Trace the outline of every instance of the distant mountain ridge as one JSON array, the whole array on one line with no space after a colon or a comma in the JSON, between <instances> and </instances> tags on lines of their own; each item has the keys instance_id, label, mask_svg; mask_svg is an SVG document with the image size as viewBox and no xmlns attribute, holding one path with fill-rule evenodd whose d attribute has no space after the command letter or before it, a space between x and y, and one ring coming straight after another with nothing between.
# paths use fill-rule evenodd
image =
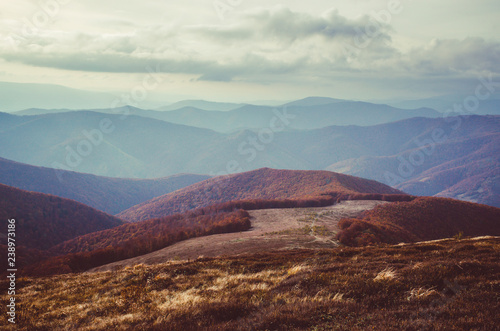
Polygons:
<instances>
[{"instance_id":1,"label":"distant mountain ridge","mask_svg":"<svg viewBox=\"0 0 500 331\"><path fill-rule=\"evenodd\" d=\"M244 104L236 103L232 103L214 102L202 100L183 100L170 105L157 108L157 110L164 111L170 111L179 109L187 107L197 108L202 110L213 111L229 111L240 107Z\"/></svg>"},{"instance_id":2,"label":"distant mountain ridge","mask_svg":"<svg viewBox=\"0 0 500 331\"><path fill-rule=\"evenodd\" d=\"M400 143L391 145L388 141L387 146L399 146L398 149L387 150L381 155L367 155L357 158L344 160L331 165L327 169L376 180L386 183L411 194L429 196L439 196L450 197L500 207L500 190L498 169L500 169L500 116L471 116L462 118L460 126L456 131L452 127L456 122L448 123L444 120L440 120L433 125L425 124L428 120L419 121L415 120L404 121L399 124L400 128L406 128L408 133L413 130L422 132L418 135L410 134L409 140L401 139ZM442 132L445 139L441 142L434 142L431 147L428 140L434 132ZM384 142L377 137L376 142ZM398 124L392 124L393 128Z\"/></svg>"},{"instance_id":3,"label":"distant mountain ridge","mask_svg":"<svg viewBox=\"0 0 500 331\"><path fill-rule=\"evenodd\" d=\"M233 132L243 129L259 129L268 128L272 119L276 116L276 112L289 113L292 120L286 126L285 130L297 130L316 129L334 125L340 126L347 125L355 125L366 126L380 124L415 117L439 117L440 113L432 109L424 108L411 110L399 109L386 105L327 98L312 97L291 102L279 107L214 103L199 101L192 101L180 102L170 106L169 111L146 110L130 106L117 108L91 109L91 111L112 114L121 114L134 115L161 120L172 123L213 130L222 133ZM66 109L45 110L41 109L28 109L14 113L18 115L36 115L60 113L67 111ZM220 111L226 107L228 111Z\"/></svg>"},{"instance_id":4,"label":"distant mountain ridge","mask_svg":"<svg viewBox=\"0 0 500 331\"><path fill-rule=\"evenodd\" d=\"M454 94L414 100L410 100L391 102L387 103L397 108L412 109L424 107L432 108L444 113L454 108L454 104L462 105L469 95ZM477 115L500 115L500 95L498 92L492 94L486 99L478 103L478 107L473 113Z\"/></svg>"},{"instance_id":5,"label":"distant mountain ridge","mask_svg":"<svg viewBox=\"0 0 500 331\"><path fill-rule=\"evenodd\" d=\"M500 116L461 116L442 118L414 118L372 126L332 126L311 130L292 130L283 125L292 119L275 117L279 129L242 130L229 134L221 133L206 129L186 126L134 115L108 114L82 111L34 116L15 116L3 113L0 123L0 157L36 166L53 167L104 176L128 178L159 178L181 173L198 173L213 176L223 174L248 171L265 167L298 170L328 170L376 180L397 187L410 194L446 196L498 206L500 198L497 175L487 179L484 185L470 185L469 178L487 178L489 173L500 167L499 150ZM112 121L114 131L103 135L97 144L92 144L87 136L98 129L101 121ZM81 144L92 149L87 156L74 155ZM259 111L268 112L264 106ZM252 112L247 112L248 117L252 118ZM431 138L432 146L426 146Z\"/></svg>"},{"instance_id":6,"label":"distant mountain ridge","mask_svg":"<svg viewBox=\"0 0 500 331\"><path fill-rule=\"evenodd\" d=\"M74 200L110 214L116 214L135 205L153 198L176 190L206 179L211 177L203 175L181 174L168 177L148 180L126 179L120 178L100 177L93 175L33 166L28 165L0 158L0 183L26 190L55 195L60 197Z\"/></svg>"}]
</instances>

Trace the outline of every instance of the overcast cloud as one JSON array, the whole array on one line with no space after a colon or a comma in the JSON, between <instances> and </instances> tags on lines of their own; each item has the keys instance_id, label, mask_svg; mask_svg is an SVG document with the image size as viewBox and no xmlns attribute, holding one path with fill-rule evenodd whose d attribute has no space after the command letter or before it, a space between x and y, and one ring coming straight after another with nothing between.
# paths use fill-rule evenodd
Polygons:
<instances>
[{"instance_id":1,"label":"overcast cloud","mask_svg":"<svg viewBox=\"0 0 500 331\"><path fill-rule=\"evenodd\" d=\"M500 39L489 29L499 29L499 24L492 12L500 14L498 1L479 1L472 4L462 1L442 1L441 7L433 7L434 2L424 0L420 2L401 1L397 14L386 15L389 1L360 1L358 6L341 4L337 1L313 1L309 4L291 1L289 5L280 5L276 2L244 2L234 7L225 2L223 20L211 2L199 1L186 5L174 2L140 1L116 2L46 0L39 4L53 4L44 8L24 0L1 5L0 28L0 81L39 82L43 71L44 82L82 88L123 89L151 66L171 75L168 84L184 89L184 96L207 97L201 92L209 90L214 99L224 99L224 90L241 88L238 97L249 99L269 98L272 94L263 92L258 86L275 87L277 99L292 98L302 88L304 96L317 94L351 99L355 93L363 92L364 99L394 97L394 93L404 93L405 81L412 86L421 81L422 87L412 93L424 97L437 93L435 89L426 91L424 87L431 79L438 79L442 85L439 93L452 93L459 89L466 90L472 79L480 75L492 74L496 78L500 73ZM100 76L102 87L82 77L85 72ZM445 17L435 18L435 13L447 13ZM384 95L383 86L392 91ZM456 31L451 33L450 26L456 26ZM396 84L402 91L393 91ZM358 81L358 91L352 91ZM484 26L476 26L479 19ZM470 17L464 16L468 10Z\"/></svg>"}]
</instances>

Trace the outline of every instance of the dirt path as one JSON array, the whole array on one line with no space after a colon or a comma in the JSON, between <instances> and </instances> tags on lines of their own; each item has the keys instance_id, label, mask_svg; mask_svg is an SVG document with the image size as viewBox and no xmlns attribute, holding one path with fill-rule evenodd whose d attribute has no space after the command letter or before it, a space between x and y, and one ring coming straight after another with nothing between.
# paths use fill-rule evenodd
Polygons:
<instances>
[{"instance_id":1,"label":"dirt path","mask_svg":"<svg viewBox=\"0 0 500 331\"><path fill-rule=\"evenodd\" d=\"M242 232L214 235L186 240L157 251L148 254L102 266L91 270L96 271L110 270L125 266L139 264L151 264L160 263L172 260L182 260L195 259L201 256L210 257L248 253L254 253L267 251L306 248L325 248L334 247L339 245L334 239L338 229L337 224L343 217L355 217L364 211L372 209L376 206L386 202L378 201L345 201L334 206L313 208L271 209L249 211L252 225L250 230Z\"/></svg>"}]
</instances>

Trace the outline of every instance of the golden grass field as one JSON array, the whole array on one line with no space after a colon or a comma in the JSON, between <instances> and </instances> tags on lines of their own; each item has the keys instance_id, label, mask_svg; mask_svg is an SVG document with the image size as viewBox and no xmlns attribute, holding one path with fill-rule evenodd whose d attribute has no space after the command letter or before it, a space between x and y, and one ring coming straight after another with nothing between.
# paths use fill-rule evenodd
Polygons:
<instances>
[{"instance_id":1,"label":"golden grass field","mask_svg":"<svg viewBox=\"0 0 500 331\"><path fill-rule=\"evenodd\" d=\"M111 271L62 275L44 278L22 278L17 280L17 323L15 327L7 324L5 304L1 306L1 326L8 330L290 330L499 330L500 319L500 237L484 237L472 239L451 239L413 244L356 248L341 247L330 249L276 251L267 253L216 258L201 258L189 261L174 261L150 266L137 265ZM2 293L6 293L7 281L1 281ZM2 303L8 298L3 294Z\"/></svg>"}]
</instances>

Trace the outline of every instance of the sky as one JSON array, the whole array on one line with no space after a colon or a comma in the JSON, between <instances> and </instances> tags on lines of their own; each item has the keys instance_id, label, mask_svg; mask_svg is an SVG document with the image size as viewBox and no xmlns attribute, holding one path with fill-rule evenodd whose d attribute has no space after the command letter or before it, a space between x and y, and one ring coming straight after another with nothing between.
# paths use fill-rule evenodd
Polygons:
<instances>
[{"instance_id":1,"label":"sky","mask_svg":"<svg viewBox=\"0 0 500 331\"><path fill-rule=\"evenodd\" d=\"M500 1L496 0L358 0L354 1L318 0L299 1L223 0L193 0L186 2L163 0L108 0L15 0L0 3L0 82L55 84L78 89L115 93L147 89L150 97L172 102L187 99L200 99L231 102L252 102L260 100L291 100L309 96L322 96L358 100L414 99L473 91L480 76L500 80Z\"/></svg>"}]
</instances>

